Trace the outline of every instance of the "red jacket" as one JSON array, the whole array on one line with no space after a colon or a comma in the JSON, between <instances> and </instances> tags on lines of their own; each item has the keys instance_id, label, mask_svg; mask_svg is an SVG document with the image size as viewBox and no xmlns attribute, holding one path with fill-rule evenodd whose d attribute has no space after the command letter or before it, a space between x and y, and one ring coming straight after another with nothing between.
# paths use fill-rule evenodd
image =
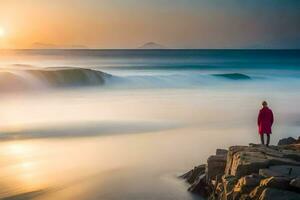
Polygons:
<instances>
[{"instance_id":1,"label":"red jacket","mask_svg":"<svg viewBox=\"0 0 300 200\"><path fill-rule=\"evenodd\" d=\"M273 133L271 128L274 121L273 113L272 110L267 107L263 107L259 112L258 118L257 120L259 132L259 134L265 134L263 133L269 134Z\"/></svg>"}]
</instances>

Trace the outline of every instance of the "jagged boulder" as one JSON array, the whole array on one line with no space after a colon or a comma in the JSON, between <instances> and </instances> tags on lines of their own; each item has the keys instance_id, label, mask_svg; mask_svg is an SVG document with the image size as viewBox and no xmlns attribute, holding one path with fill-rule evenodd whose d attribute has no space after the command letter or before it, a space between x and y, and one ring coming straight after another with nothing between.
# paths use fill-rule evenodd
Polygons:
<instances>
[{"instance_id":1,"label":"jagged boulder","mask_svg":"<svg viewBox=\"0 0 300 200\"><path fill-rule=\"evenodd\" d=\"M262 193L259 198L259 200L299 200L300 198L300 194L293 192L285 190L283 190L272 188L266 188Z\"/></svg>"},{"instance_id":2,"label":"jagged boulder","mask_svg":"<svg viewBox=\"0 0 300 200\"><path fill-rule=\"evenodd\" d=\"M253 174L252 175L248 175L241 178L239 180L233 189L233 199L248 199L249 197L249 195L248 195L254 188L260 184L261 178L259 175Z\"/></svg>"},{"instance_id":3,"label":"jagged boulder","mask_svg":"<svg viewBox=\"0 0 300 200\"><path fill-rule=\"evenodd\" d=\"M226 161L227 159L226 155L213 155L215 156L211 156L208 158L206 168L207 182L209 182L212 180L220 179L224 174L226 165Z\"/></svg>"},{"instance_id":4,"label":"jagged boulder","mask_svg":"<svg viewBox=\"0 0 300 200\"><path fill-rule=\"evenodd\" d=\"M216 151L216 155L222 155L226 157L227 157L228 151L229 150L223 149L217 149Z\"/></svg>"},{"instance_id":5,"label":"jagged boulder","mask_svg":"<svg viewBox=\"0 0 300 200\"><path fill-rule=\"evenodd\" d=\"M299 151L292 150L288 149L281 149L280 152L282 153L282 157L285 158L291 159L296 161L299 162L300 162L300 155ZM296 146L300 146L298 145L293 145L294 147Z\"/></svg>"},{"instance_id":6,"label":"jagged boulder","mask_svg":"<svg viewBox=\"0 0 300 200\"><path fill-rule=\"evenodd\" d=\"M204 174L200 176L188 189L188 191L191 191L189 192L200 194L201 196L206 197L211 193L211 188L207 185L206 180L206 175Z\"/></svg>"},{"instance_id":7,"label":"jagged boulder","mask_svg":"<svg viewBox=\"0 0 300 200\"><path fill-rule=\"evenodd\" d=\"M281 146L280 145L281 149L291 150L295 151L300 152L300 143L296 143L298 144L294 144Z\"/></svg>"},{"instance_id":8,"label":"jagged boulder","mask_svg":"<svg viewBox=\"0 0 300 200\"><path fill-rule=\"evenodd\" d=\"M232 156L231 166L228 174L233 175L239 177L250 174L254 173L258 173L259 169L263 168L267 168L269 164L269 162L265 154L263 154L260 152L241 151L236 153Z\"/></svg>"},{"instance_id":9,"label":"jagged boulder","mask_svg":"<svg viewBox=\"0 0 300 200\"><path fill-rule=\"evenodd\" d=\"M274 165L283 165L300 166L300 162L297 161L300 154L299 152L295 152L287 151L283 152L275 149L263 147L262 146L254 147L253 146L247 147L242 146L238 146L229 149L227 160L226 168L225 173L231 175L235 176L240 177L254 173L258 173L259 169L268 168Z\"/></svg>"},{"instance_id":10,"label":"jagged boulder","mask_svg":"<svg viewBox=\"0 0 300 200\"><path fill-rule=\"evenodd\" d=\"M224 199L225 199L224 194L224 188L222 182L216 182L215 186L216 187L212 188L212 193L210 193L210 197L209 195L208 200Z\"/></svg>"},{"instance_id":11,"label":"jagged boulder","mask_svg":"<svg viewBox=\"0 0 300 200\"><path fill-rule=\"evenodd\" d=\"M274 166L270 166L269 169L275 172L282 174L283 176L287 176L294 177L300 176L300 166L288 165L276 165Z\"/></svg>"},{"instance_id":12,"label":"jagged boulder","mask_svg":"<svg viewBox=\"0 0 300 200\"><path fill-rule=\"evenodd\" d=\"M282 176L289 177L295 177L300 176L300 166L282 165L277 165L273 166L269 166L271 167L267 169L260 169L258 174L264 177L278 177Z\"/></svg>"},{"instance_id":13,"label":"jagged boulder","mask_svg":"<svg viewBox=\"0 0 300 200\"><path fill-rule=\"evenodd\" d=\"M227 161L225 170L225 174L230 175L232 175L232 164L233 164L232 162L234 161L233 156L238 152L242 151L246 148L248 147L246 146L231 146L233 147L229 147L229 150L227 156Z\"/></svg>"},{"instance_id":14,"label":"jagged boulder","mask_svg":"<svg viewBox=\"0 0 300 200\"><path fill-rule=\"evenodd\" d=\"M292 137L287 137L289 138L284 138L280 140L279 139L278 145L280 146L281 145L285 145L296 144L297 142L297 140L296 139Z\"/></svg>"},{"instance_id":15,"label":"jagged boulder","mask_svg":"<svg viewBox=\"0 0 300 200\"><path fill-rule=\"evenodd\" d=\"M291 180L290 185L290 186L295 188L296 190L300 191L300 177L298 177L296 178Z\"/></svg>"},{"instance_id":16,"label":"jagged boulder","mask_svg":"<svg viewBox=\"0 0 300 200\"><path fill-rule=\"evenodd\" d=\"M255 187L249 194L250 199L255 200L259 199L259 198L264 190L267 188L264 186L258 185L260 186Z\"/></svg>"},{"instance_id":17,"label":"jagged boulder","mask_svg":"<svg viewBox=\"0 0 300 200\"><path fill-rule=\"evenodd\" d=\"M270 169L260 169L259 171L259 175L266 178L271 177L285 176L283 175L285 174L275 171L274 171Z\"/></svg>"},{"instance_id":18,"label":"jagged boulder","mask_svg":"<svg viewBox=\"0 0 300 200\"><path fill-rule=\"evenodd\" d=\"M285 190L290 188L290 181L291 179L287 177L269 177L271 178L264 179L260 182L260 186L271 187L269 188L285 189Z\"/></svg>"},{"instance_id":19,"label":"jagged boulder","mask_svg":"<svg viewBox=\"0 0 300 200\"><path fill-rule=\"evenodd\" d=\"M201 175L205 173L206 165L200 165L195 167L193 167L195 168L186 173L180 176L180 178L186 179L187 182L191 184L195 182L200 176Z\"/></svg>"},{"instance_id":20,"label":"jagged boulder","mask_svg":"<svg viewBox=\"0 0 300 200\"><path fill-rule=\"evenodd\" d=\"M287 165L296 166L300 166L300 163L292 159L278 157L268 156L267 158L269 162L269 166L278 165Z\"/></svg>"},{"instance_id":21,"label":"jagged boulder","mask_svg":"<svg viewBox=\"0 0 300 200\"><path fill-rule=\"evenodd\" d=\"M226 200L232 200L233 198L233 189L238 181L238 178L234 176L230 175L224 175L222 178L222 182L224 190L223 199Z\"/></svg>"}]
</instances>

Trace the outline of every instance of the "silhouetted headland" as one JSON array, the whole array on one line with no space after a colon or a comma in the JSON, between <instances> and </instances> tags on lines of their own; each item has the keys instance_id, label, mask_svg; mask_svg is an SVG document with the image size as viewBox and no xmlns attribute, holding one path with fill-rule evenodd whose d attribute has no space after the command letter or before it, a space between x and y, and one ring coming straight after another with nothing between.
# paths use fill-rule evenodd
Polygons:
<instances>
[{"instance_id":1,"label":"silhouetted headland","mask_svg":"<svg viewBox=\"0 0 300 200\"><path fill-rule=\"evenodd\" d=\"M168 49L166 47L160 44L153 42L149 42L147 43L146 43L143 45L138 48L140 49Z\"/></svg>"}]
</instances>

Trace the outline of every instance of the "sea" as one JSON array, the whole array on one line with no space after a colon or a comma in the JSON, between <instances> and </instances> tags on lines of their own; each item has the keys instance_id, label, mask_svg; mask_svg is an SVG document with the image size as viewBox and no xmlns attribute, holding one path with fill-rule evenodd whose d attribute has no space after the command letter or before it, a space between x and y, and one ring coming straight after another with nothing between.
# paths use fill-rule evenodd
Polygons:
<instances>
[{"instance_id":1,"label":"sea","mask_svg":"<svg viewBox=\"0 0 300 200\"><path fill-rule=\"evenodd\" d=\"M275 121L271 138L271 144L276 145L281 137L300 137L300 50L147 50L83 50L46 49L42 50L0 50L0 198L9 199L33 199L50 200L54 199L121 200L193 200L202 198L187 191L189 185L178 176L203 163L219 148L227 148L233 145L247 145L251 143L259 143L257 128L257 116L262 101L266 100L274 113Z\"/></svg>"}]
</instances>

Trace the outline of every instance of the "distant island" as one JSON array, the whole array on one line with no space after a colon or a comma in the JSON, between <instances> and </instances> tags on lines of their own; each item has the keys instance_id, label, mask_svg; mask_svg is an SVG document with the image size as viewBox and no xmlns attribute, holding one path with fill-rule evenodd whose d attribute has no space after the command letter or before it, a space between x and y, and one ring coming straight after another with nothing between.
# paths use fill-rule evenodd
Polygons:
<instances>
[{"instance_id":1,"label":"distant island","mask_svg":"<svg viewBox=\"0 0 300 200\"><path fill-rule=\"evenodd\" d=\"M88 47L83 45L61 45L46 43L36 42L31 45L32 50L33 49L88 49Z\"/></svg>"},{"instance_id":2,"label":"distant island","mask_svg":"<svg viewBox=\"0 0 300 200\"><path fill-rule=\"evenodd\" d=\"M164 49L168 48L160 44L153 42L149 42L147 43L146 43L143 45L138 48L140 49Z\"/></svg>"}]
</instances>

